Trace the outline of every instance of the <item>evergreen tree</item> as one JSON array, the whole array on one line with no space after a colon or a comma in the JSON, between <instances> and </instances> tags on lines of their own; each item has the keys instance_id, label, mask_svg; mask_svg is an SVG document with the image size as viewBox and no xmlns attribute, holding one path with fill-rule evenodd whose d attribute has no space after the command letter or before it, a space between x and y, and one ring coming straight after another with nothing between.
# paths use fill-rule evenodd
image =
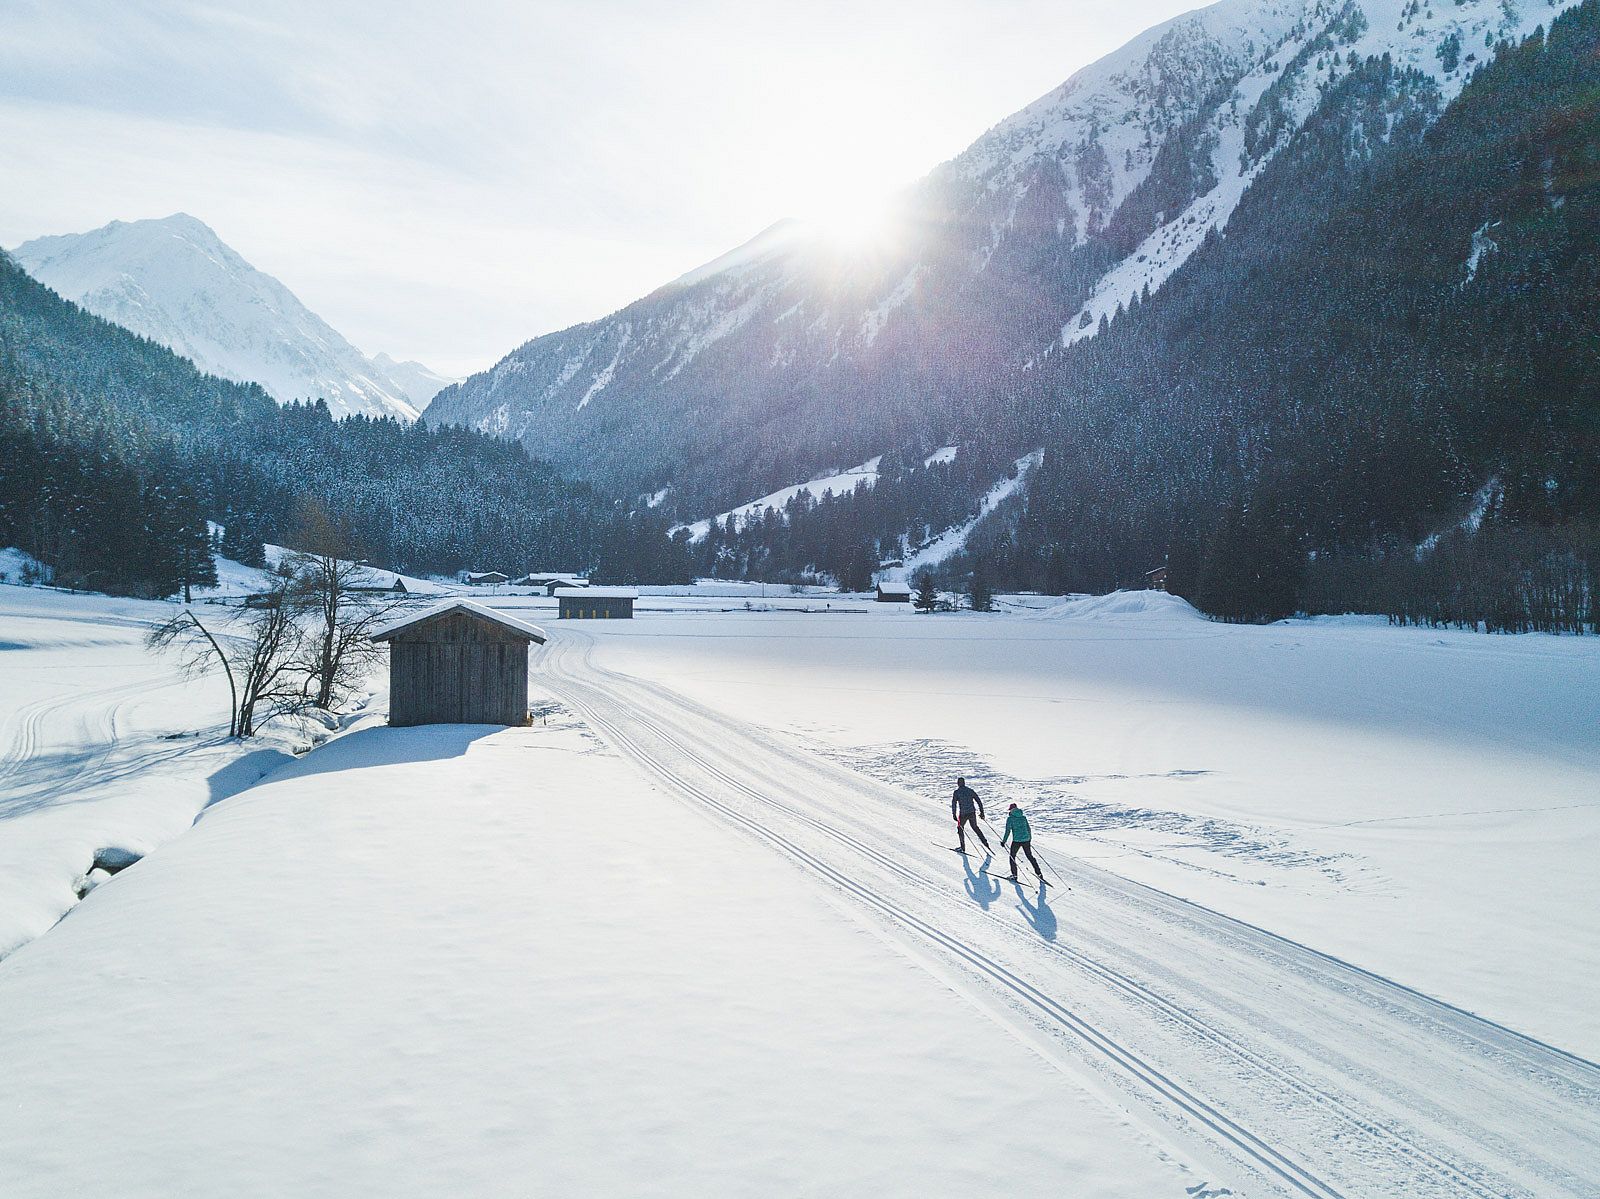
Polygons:
<instances>
[{"instance_id":1,"label":"evergreen tree","mask_svg":"<svg viewBox=\"0 0 1600 1199\"><path fill-rule=\"evenodd\" d=\"M968 605L971 610L977 612L990 612L994 610L994 596L989 580L987 563L975 559L970 576L968 590Z\"/></svg>"}]
</instances>

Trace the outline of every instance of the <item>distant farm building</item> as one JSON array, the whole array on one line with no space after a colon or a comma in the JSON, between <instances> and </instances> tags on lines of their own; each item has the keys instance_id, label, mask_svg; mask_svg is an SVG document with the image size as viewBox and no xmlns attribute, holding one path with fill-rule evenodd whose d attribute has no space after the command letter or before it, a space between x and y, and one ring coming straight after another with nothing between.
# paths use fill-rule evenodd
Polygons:
<instances>
[{"instance_id":1,"label":"distant farm building","mask_svg":"<svg viewBox=\"0 0 1600 1199\"><path fill-rule=\"evenodd\" d=\"M1146 589L1166 591L1168 579L1168 568L1165 564L1145 573L1144 580Z\"/></svg>"},{"instance_id":2,"label":"distant farm building","mask_svg":"<svg viewBox=\"0 0 1600 1199\"><path fill-rule=\"evenodd\" d=\"M553 592L558 601L558 618L563 619L629 619L633 617L637 590L622 588L580 587L560 587Z\"/></svg>"},{"instance_id":3,"label":"distant farm building","mask_svg":"<svg viewBox=\"0 0 1600 1199\"><path fill-rule=\"evenodd\" d=\"M588 580L580 576L562 573L549 573L533 572L512 581L512 586L527 587L544 590L547 595L553 595L557 589L567 587L588 587Z\"/></svg>"},{"instance_id":4,"label":"distant farm building","mask_svg":"<svg viewBox=\"0 0 1600 1199\"><path fill-rule=\"evenodd\" d=\"M346 592L362 594L408 594L408 588L400 577L396 576L392 584L387 585L377 582L364 582L350 585L345 588Z\"/></svg>"},{"instance_id":5,"label":"distant farm building","mask_svg":"<svg viewBox=\"0 0 1600 1199\"><path fill-rule=\"evenodd\" d=\"M543 644L547 636L537 627L464 598L444 602L385 625L372 633L372 639L390 645L390 725L398 726L445 723L521 725L528 721L528 660L530 644Z\"/></svg>"},{"instance_id":6,"label":"distant farm building","mask_svg":"<svg viewBox=\"0 0 1600 1199\"><path fill-rule=\"evenodd\" d=\"M457 577L459 582L474 586L496 586L506 584L509 580L509 576L498 571L482 572L460 571Z\"/></svg>"},{"instance_id":7,"label":"distant farm building","mask_svg":"<svg viewBox=\"0 0 1600 1199\"><path fill-rule=\"evenodd\" d=\"M876 602L890 603L897 602L909 603L911 599L911 594L909 590L904 584L896 583L878 583L876 591Z\"/></svg>"}]
</instances>

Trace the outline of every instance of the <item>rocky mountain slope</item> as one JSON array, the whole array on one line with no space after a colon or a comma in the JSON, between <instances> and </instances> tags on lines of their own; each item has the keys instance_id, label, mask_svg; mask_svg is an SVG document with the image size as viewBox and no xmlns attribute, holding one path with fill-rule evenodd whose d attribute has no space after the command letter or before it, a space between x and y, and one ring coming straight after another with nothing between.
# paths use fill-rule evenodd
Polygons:
<instances>
[{"instance_id":1,"label":"rocky mountain slope","mask_svg":"<svg viewBox=\"0 0 1600 1199\"><path fill-rule=\"evenodd\" d=\"M250 265L202 222L184 213L158 220L116 221L92 232L37 238L18 247L13 256L37 279L89 311L166 346L208 372L239 382L256 382L280 402L323 398L335 416L359 414L412 421L447 380L415 362L398 363L384 355L369 359L273 278Z\"/></svg>"},{"instance_id":2,"label":"rocky mountain slope","mask_svg":"<svg viewBox=\"0 0 1600 1199\"><path fill-rule=\"evenodd\" d=\"M534 339L485 372L439 394L426 419L516 436L535 453L613 489L652 492L668 485L679 516L698 516L891 449L930 449L1020 418L1003 401L1031 371L1074 342L1092 338L1129 303L1159 289L1230 215L1266 165L1284 148L1349 63L1385 56L1434 80L1442 104L1457 92L1491 43L1523 36L1562 4L1439 0L1227 0L1158 26L1000 124L899 198L893 229L871 249L842 246L791 222L776 226L753 242L602 320ZM1032 433L1018 427L1012 448L1023 452Z\"/></svg>"}]
</instances>

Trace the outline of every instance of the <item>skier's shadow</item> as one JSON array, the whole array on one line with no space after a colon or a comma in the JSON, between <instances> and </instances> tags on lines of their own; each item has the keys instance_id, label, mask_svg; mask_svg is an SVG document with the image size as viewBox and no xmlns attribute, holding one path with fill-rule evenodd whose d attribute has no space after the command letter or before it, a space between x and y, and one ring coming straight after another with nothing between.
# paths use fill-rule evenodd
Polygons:
<instances>
[{"instance_id":1,"label":"skier's shadow","mask_svg":"<svg viewBox=\"0 0 1600 1199\"><path fill-rule=\"evenodd\" d=\"M1045 940L1054 941L1057 935L1058 923L1055 914L1045 901L1043 888L1041 888L1035 901L1030 904L1027 893L1018 882L1015 886L1018 893L1019 909L1038 934Z\"/></svg>"},{"instance_id":2,"label":"skier's shadow","mask_svg":"<svg viewBox=\"0 0 1600 1199\"><path fill-rule=\"evenodd\" d=\"M974 873L970 858L964 855L962 859L965 872L964 887L970 898L985 910L1001 895L999 883L992 876L981 869ZM992 860L992 855L986 854L983 865L987 866Z\"/></svg>"}]
</instances>

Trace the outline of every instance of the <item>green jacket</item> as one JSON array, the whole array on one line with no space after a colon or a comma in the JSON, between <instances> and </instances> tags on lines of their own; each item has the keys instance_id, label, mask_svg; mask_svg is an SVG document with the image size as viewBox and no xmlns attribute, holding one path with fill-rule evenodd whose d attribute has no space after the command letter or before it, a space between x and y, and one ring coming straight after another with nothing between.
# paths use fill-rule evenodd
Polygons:
<instances>
[{"instance_id":1,"label":"green jacket","mask_svg":"<svg viewBox=\"0 0 1600 1199\"><path fill-rule=\"evenodd\" d=\"M1005 838L1017 843L1031 842L1031 830L1028 820L1021 809L1013 809L1008 814L1004 830Z\"/></svg>"}]
</instances>

